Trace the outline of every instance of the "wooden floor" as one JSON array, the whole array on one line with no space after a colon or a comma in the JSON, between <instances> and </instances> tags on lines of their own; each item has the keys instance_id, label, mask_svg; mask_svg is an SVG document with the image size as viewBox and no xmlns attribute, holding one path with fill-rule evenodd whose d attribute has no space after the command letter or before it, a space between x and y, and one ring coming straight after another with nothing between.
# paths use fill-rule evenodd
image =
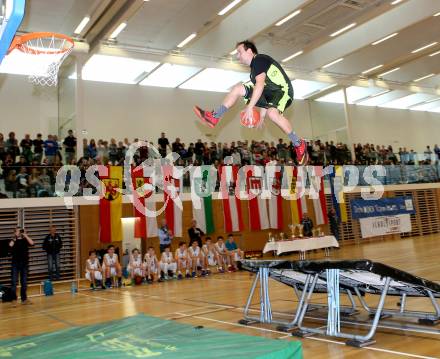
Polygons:
<instances>
[{"instance_id":1,"label":"wooden floor","mask_svg":"<svg viewBox=\"0 0 440 359\"><path fill-rule=\"evenodd\" d=\"M77 295L66 294L57 294L51 297L32 297L33 305L14 308L9 304L0 304L0 339L54 331L80 325L91 324L130 316L140 312L150 315L193 325L199 325L221 330L283 340L301 340L305 358L395 358L399 357L420 358L440 358L440 335L398 331L379 327L376 337L377 343L367 348L359 349L345 346L343 341L316 336L303 339L294 338L284 333L276 331L274 326L259 326L245 327L238 324L251 285L252 277L247 271L221 275L216 274L208 278L201 278L119 289L100 291L81 290ZM440 236L427 236L416 238L378 242L347 246L333 253L332 258L357 259L366 258L387 264L440 283ZM296 304L291 288L271 281L271 294L273 310L285 316L294 311ZM408 305L423 309L429 310L428 302L418 299L408 301ZM387 301L387 306L396 308L396 300ZM317 253L311 258L320 258L323 254ZM319 302L325 300L322 296L314 299ZM255 298L253 307L257 309L257 299Z\"/></svg>"}]
</instances>

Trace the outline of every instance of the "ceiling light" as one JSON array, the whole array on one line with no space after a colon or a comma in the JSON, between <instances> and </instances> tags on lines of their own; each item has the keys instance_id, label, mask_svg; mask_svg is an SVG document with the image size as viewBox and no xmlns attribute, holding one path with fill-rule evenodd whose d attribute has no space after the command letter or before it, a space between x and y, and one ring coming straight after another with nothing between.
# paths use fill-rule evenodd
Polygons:
<instances>
[{"instance_id":1,"label":"ceiling light","mask_svg":"<svg viewBox=\"0 0 440 359\"><path fill-rule=\"evenodd\" d=\"M217 14L221 16L225 14L239 3L242 1L240 0L235 0L233 1Z\"/></svg>"},{"instance_id":2,"label":"ceiling light","mask_svg":"<svg viewBox=\"0 0 440 359\"><path fill-rule=\"evenodd\" d=\"M391 4L391 5L395 5L403 1L404 0L394 0Z\"/></svg>"},{"instance_id":3,"label":"ceiling light","mask_svg":"<svg viewBox=\"0 0 440 359\"><path fill-rule=\"evenodd\" d=\"M400 68L401 67L396 67L398 68L395 68L386 72L379 74L378 77L382 77L389 74L399 70Z\"/></svg>"},{"instance_id":4,"label":"ceiling light","mask_svg":"<svg viewBox=\"0 0 440 359\"><path fill-rule=\"evenodd\" d=\"M371 68L362 72L363 75L367 74L373 71L383 67L384 65L382 64L380 65L378 65Z\"/></svg>"},{"instance_id":5,"label":"ceiling light","mask_svg":"<svg viewBox=\"0 0 440 359\"><path fill-rule=\"evenodd\" d=\"M353 23L335 32L330 35L332 37L334 37L355 26L356 26L356 23Z\"/></svg>"},{"instance_id":6,"label":"ceiling light","mask_svg":"<svg viewBox=\"0 0 440 359\"><path fill-rule=\"evenodd\" d=\"M195 33L193 33L190 35L180 43L176 46L179 48L182 48L183 47L198 35Z\"/></svg>"},{"instance_id":7,"label":"ceiling light","mask_svg":"<svg viewBox=\"0 0 440 359\"><path fill-rule=\"evenodd\" d=\"M417 82L427 79L436 75L437 74L432 73L431 74L424 76L414 80L413 82Z\"/></svg>"},{"instance_id":8,"label":"ceiling light","mask_svg":"<svg viewBox=\"0 0 440 359\"><path fill-rule=\"evenodd\" d=\"M396 36L397 34L398 36L398 32L391 34L377 41L372 43L373 47L375 45L377 45L387 40Z\"/></svg>"},{"instance_id":9,"label":"ceiling light","mask_svg":"<svg viewBox=\"0 0 440 359\"><path fill-rule=\"evenodd\" d=\"M440 16L440 12L437 13L433 15L435 17Z\"/></svg>"},{"instance_id":10,"label":"ceiling light","mask_svg":"<svg viewBox=\"0 0 440 359\"><path fill-rule=\"evenodd\" d=\"M437 42L433 42L429 44L417 49L412 51L413 54L417 53L433 46L437 45L439 43Z\"/></svg>"},{"instance_id":11,"label":"ceiling light","mask_svg":"<svg viewBox=\"0 0 440 359\"><path fill-rule=\"evenodd\" d=\"M123 22L125 23L121 23L112 33L109 38L111 39L115 39L122 31L127 25L127 23Z\"/></svg>"},{"instance_id":12,"label":"ceiling light","mask_svg":"<svg viewBox=\"0 0 440 359\"><path fill-rule=\"evenodd\" d=\"M233 55L237 54L238 50L237 52L237 49L235 49L228 54Z\"/></svg>"},{"instance_id":13,"label":"ceiling light","mask_svg":"<svg viewBox=\"0 0 440 359\"><path fill-rule=\"evenodd\" d=\"M329 67L333 65L342 61L343 61L344 58L340 58L336 60L323 66L322 65L322 69L324 69Z\"/></svg>"},{"instance_id":14,"label":"ceiling light","mask_svg":"<svg viewBox=\"0 0 440 359\"><path fill-rule=\"evenodd\" d=\"M83 31L85 27L88 23L90 21L90 17L84 17L80 23L74 31L74 34L79 34Z\"/></svg>"},{"instance_id":15,"label":"ceiling light","mask_svg":"<svg viewBox=\"0 0 440 359\"><path fill-rule=\"evenodd\" d=\"M300 54L304 54L303 53L302 49L301 51L299 51L288 57L282 60L282 62L286 62L296 57L302 55Z\"/></svg>"},{"instance_id":16,"label":"ceiling light","mask_svg":"<svg viewBox=\"0 0 440 359\"><path fill-rule=\"evenodd\" d=\"M300 9L298 10L297 10L292 13L275 24L275 26L280 26L294 17L301 13L302 10Z\"/></svg>"},{"instance_id":17,"label":"ceiling light","mask_svg":"<svg viewBox=\"0 0 440 359\"><path fill-rule=\"evenodd\" d=\"M440 54L440 51L438 51L436 52L431 54L428 56L432 57L437 55Z\"/></svg>"}]
</instances>

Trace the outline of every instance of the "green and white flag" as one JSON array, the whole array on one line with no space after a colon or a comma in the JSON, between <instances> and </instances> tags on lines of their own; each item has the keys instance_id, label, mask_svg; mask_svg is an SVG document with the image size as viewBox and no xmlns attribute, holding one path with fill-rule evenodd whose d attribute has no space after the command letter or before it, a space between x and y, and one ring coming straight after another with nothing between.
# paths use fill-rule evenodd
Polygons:
<instances>
[{"instance_id":1,"label":"green and white flag","mask_svg":"<svg viewBox=\"0 0 440 359\"><path fill-rule=\"evenodd\" d=\"M216 170L214 166L201 166L199 167L193 167L193 171L191 171L191 193L193 212L193 218L197 221L197 225L205 234L209 234L215 231L213 216L212 201L212 193L214 192L216 180Z\"/></svg>"}]
</instances>

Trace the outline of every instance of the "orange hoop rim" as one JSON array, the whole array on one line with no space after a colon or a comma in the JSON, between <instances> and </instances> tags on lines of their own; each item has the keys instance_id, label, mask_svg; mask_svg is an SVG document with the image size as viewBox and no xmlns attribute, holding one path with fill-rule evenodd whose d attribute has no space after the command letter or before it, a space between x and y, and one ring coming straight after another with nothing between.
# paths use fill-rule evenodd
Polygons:
<instances>
[{"instance_id":1,"label":"orange hoop rim","mask_svg":"<svg viewBox=\"0 0 440 359\"><path fill-rule=\"evenodd\" d=\"M70 37L64 34L49 32L35 32L21 35L16 35L9 49L8 53L15 49L19 50L26 53L36 55L45 54L52 55L63 54L73 49L74 45L74 40ZM62 40L64 40L71 45L61 49L57 49L37 50L27 45L27 42L41 38L56 38Z\"/></svg>"}]
</instances>

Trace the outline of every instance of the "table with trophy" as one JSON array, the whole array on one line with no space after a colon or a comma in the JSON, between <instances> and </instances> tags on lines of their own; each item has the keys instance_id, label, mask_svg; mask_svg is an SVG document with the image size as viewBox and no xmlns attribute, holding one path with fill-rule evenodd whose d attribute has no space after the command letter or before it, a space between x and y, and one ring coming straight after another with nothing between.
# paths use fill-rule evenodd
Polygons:
<instances>
[{"instance_id":1,"label":"table with trophy","mask_svg":"<svg viewBox=\"0 0 440 359\"><path fill-rule=\"evenodd\" d=\"M292 252L299 252L300 260L305 260L307 251L319 249L324 249L326 257L330 256L330 248L335 247L339 247L339 244L335 237L331 235L325 235L319 227L312 230L312 237L304 237L303 232L303 225L299 224L294 225L290 223L289 227L292 233L290 237L286 238L287 236L283 233L279 233L279 239L277 239L269 232L269 239L264 248L263 253L274 251L275 255L279 255L283 253Z\"/></svg>"}]
</instances>

